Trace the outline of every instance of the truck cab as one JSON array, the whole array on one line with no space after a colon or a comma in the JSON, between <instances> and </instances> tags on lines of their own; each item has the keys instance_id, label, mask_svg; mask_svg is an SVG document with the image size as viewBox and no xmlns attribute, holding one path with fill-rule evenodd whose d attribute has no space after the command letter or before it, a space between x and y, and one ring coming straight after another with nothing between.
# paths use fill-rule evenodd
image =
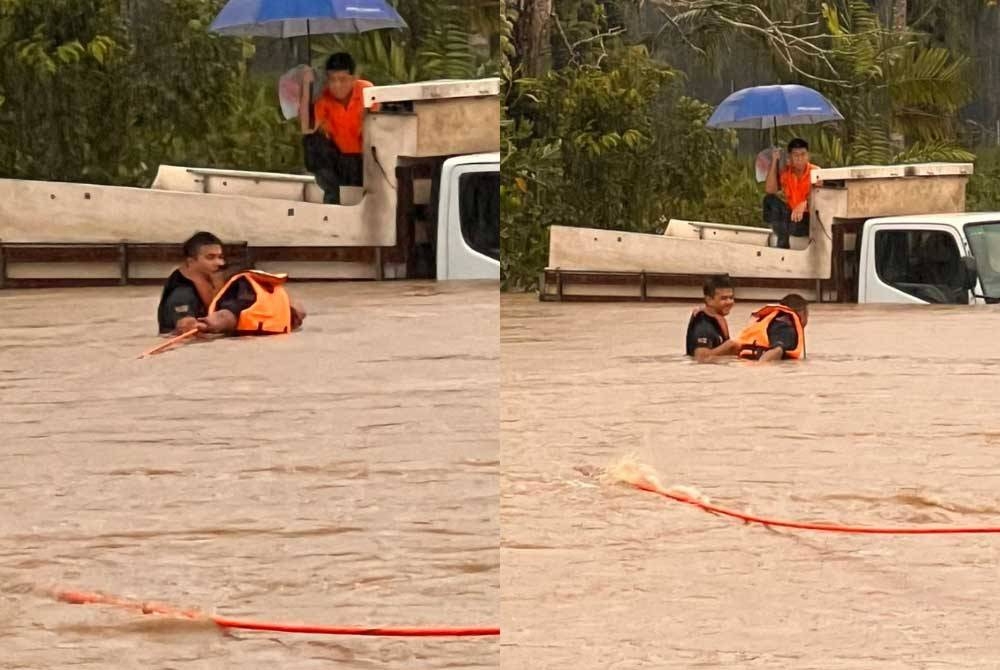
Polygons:
<instances>
[{"instance_id":1,"label":"truck cab","mask_svg":"<svg viewBox=\"0 0 1000 670\"><path fill-rule=\"evenodd\" d=\"M435 257L437 279L455 279L500 278L499 196L500 156L499 152L456 157L445 161L441 169L441 186L438 201L438 218Z\"/></svg>"},{"instance_id":2,"label":"truck cab","mask_svg":"<svg viewBox=\"0 0 1000 670\"><path fill-rule=\"evenodd\" d=\"M862 303L961 304L1000 303L1000 212L897 216L870 219L864 222L861 232L857 277L857 302Z\"/></svg>"}]
</instances>

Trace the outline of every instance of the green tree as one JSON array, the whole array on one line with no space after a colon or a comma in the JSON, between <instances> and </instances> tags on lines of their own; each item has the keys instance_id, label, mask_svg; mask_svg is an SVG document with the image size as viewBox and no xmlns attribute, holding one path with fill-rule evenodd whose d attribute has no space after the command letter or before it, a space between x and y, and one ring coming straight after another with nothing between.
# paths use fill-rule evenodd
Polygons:
<instances>
[{"instance_id":1,"label":"green tree","mask_svg":"<svg viewBox=\"0 0 1000 670\"><path fill-rule=\"evenodd\" d=\"M212 166L285 171L299 167L299 143L292 125L282 122L274 97L274 82L256 82L247 76L245 64L253 48L248 41L208 33L207 27L223 3L219 0L176 0L170 3L144 3L141 12L125 24L117 0L54 0L42 4L25 0L4 0L0 5L0 81L4 82L5 103L0 113L0 174L10 177L138 185L148 184L160 162L204 162Z\"/></svg>"},{"instance_id":2,"label":"green tree","mask_svg":"<svg viewBox=\"0 0 1000 670\"><path fill-rule=\"evenodd\" d=\"M499 0L477 0L462 2L451 0L397 0L394 4L409 27L405 30L370 31L359 35L322 36L313 40L313 64L319 66L327 55L335 51L346 51L354 55L362 75L380 85L439 79L462 79L496 75L498 66L500 15Z\"/></svg>"},{"instance_id":3,"label":"green tree","mask_svg":"<svg viewBox=\"0 0 1000 670\"><path fill-rule=\"evenodd\" d=\"M700 205L731 176L719 170L732 148L733 134L706 129L705 124L711 110L707 105L684 95L680 73L652 60L644 46L629 46L614 38L602 13L590 26L592 40L581 37L569 43L568 66L536 79L518 78L515 66L504 66L506 111L509 116L502 129L502 280L504 288L532 288L546 259L549 225L560 224L650 232L661 229L669 217L681 214L696 216L704 211ZM577 15L567 17L563 29L580 36ZM511 26L518 18L507 11ZM743 169L736 180L744 180Z\"/></svg>"}]
</instances>

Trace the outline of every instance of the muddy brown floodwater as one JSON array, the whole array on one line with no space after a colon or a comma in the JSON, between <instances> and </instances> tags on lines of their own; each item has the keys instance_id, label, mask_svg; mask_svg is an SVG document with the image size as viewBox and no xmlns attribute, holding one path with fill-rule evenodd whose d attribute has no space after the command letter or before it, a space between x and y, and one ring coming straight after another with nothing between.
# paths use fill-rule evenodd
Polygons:
<instances>
[{"instance_id":1,"label":"muddy brown floodwater","mask_svg":"<svg viewBox=\"0 0 1000 670\"><path fill-rule=\"evenodd\" d=\"M191 344L142 361L135 356L155 343L156 288L0 291L0 668L496 668L500 645L496 637L433 639L367 638L237 632L102 607L61 604L45 594L51 588L72 587L199 608L230 617L336 625L441 626L496 626L499 620L498 295L496 282L291 285L310 310L304 331L285 337L231 339Z\"/></svg>"},{"instance_id":2,"label":"muddy brown floodwater","mask_svg":"<svg viewBox=\"0 0 1000 670\"><path fill-rule=\"evenodd\" d=\"M590 468L607 466L630 454L657 470L664 485L691 485L718 503L776 517L887 526L936 524L1000 526L1000 307L946 307L814 306L808 328L807 363L694 365L681 355L689 305L539 303L534 296L504 296L501 302L501 361L502 666L506 669L757 668L876 669L1000 668L1000 591L997 587L1000 535L880 536L770 530L715 516L627 487L602 483L587 475ZM737 303L729 324L738 331L755 305Z\"/></svg>"}]
</instances>

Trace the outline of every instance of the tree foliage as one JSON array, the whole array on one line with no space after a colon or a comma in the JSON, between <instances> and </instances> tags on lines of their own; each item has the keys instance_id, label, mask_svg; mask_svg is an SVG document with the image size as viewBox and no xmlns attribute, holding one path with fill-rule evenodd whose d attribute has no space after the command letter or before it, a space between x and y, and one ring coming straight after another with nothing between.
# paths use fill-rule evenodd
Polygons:
<instances>
[{"instance_id":1,"label":"tree foliage","mask_svg":"<svg viewBox=\"0 0 1000 670\"><path fill-rule=\"evenodd\" d=\"M539 79L517 78L516 68L504 69L507 119L502 130L502 281L505 288L529 288L535 285L538 271L544 266L549 226L554 224L621 229L645 232L661 230L669 217L681 215L699 216L706 201L719 208L709 195L726 186L727 173L719 169L732 149L733 134L705 128L711 107L684 94L683 77L676 70L655 62L644 47L616 41L601 7L598 21L585 25L593 40L581 37L581 27L573 21L582 5L578 3L554 38L573 51L565 56L572 66L552 71ZM507 17L511 25L518 19L508 7ZM736 181L742 181L746 171L740 168Z\"/></svg>"},{"instance_id":2,"label":"tree foliage","mask_svg":"<svg viewBox=\"0 0 1000 670\"><path fill-rule=\"evenodd\" d=\"M181 0L134 2L115 0L0 0L0 176L147 186L161 162L296 173L302 170L301 145L296 124L282 119L277 102L274 74L258 78L247 68L255 49L251 40L216 35L207 30L225 0ZM396 0L411 29L404 31L377 31L336 43L352 50L370 78L380 85L425 79L476 77L495 73L499 62L498 23L498 0ZM327 55L338 39L314 40L317 58Z\"/></svg>"},{"instance_id":3,"label":"tree foliage","mask_svg":"<svg viewBox=\"0 0 1000 670\"><path fill-rule=\"evenodd\" d=\"M210 34L207 27L223 3L219 0L181 0L143 5L143 13L128 25L120 12L120 3L112 0L55 0L43 4L26 0L5 0L0 6L0 76L5 102L0 112L0 174L9 177L119 184L147 184L161 162L197 163L248 169L287 170L299 166L298 143L293 127L282 122L274 100L274 84L252 80L245 69L253 47L248 41Z\"/></svg>"},{"instance_id":4,"label":"tree foliage","mask_svg":"<svg viewBox=\"0 0 1000 670\"><path fill-rule=\"evenodd\" d=\"M408 26L407 30L372 31L358 35L323 36L313 40L313 62L318 65L330 52L343 50L352 53L365 77L380 84L390 84L439 79L463 79L496 75L498 69L500 16L498 0L396 0L394 4Z\"/></svg>"}]
</instances>

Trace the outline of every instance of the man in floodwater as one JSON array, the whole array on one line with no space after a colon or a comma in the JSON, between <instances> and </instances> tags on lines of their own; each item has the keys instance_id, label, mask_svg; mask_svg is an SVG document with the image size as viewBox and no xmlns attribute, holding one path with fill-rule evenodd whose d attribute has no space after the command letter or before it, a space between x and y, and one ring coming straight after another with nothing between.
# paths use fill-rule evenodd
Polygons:
<instances>
[{"instance_id":1,"label":"man in floodwater","mask_svg":"<svg viewBox=\"0 0 1000 670\"><path fill-rule=\"evenodd\" d=\"M776 247L790 249L790 236L808 237L810 233L809 201L811 192L811 171L820 168L810 162L808 143L804 139L794 138L787 145L789 164L779 174L778 167L781 149L774 149L765 184L766 195L763 201L763 221L770 225L777 238ZM779 193L784 194L784 201L779 197Z\"/></svg>"},{"instance_id":2,"label":"man in floodwater","mask_svg":"<svg viewBox=\"0 0 1000 670\"><path fill-rule=\"evenodd\" d=\"M693 311L688 324L686 339L686 355L691 356L698 362L708 362L722 356L735 355L739 349L738 343L730 338L726 317L733 307L735 299L733 283L728 275L715 275L707 278L703 286L704 305Z\"/></svg>"},{"instance_id":3,"label":"man in floodwater","mask_svg":"<svg viewBox=\"0 0 1000 670\"><path fill-rule=\"evenodd\" d=\"M161 334L185 332L197 328L201 333L233 334L275 334L289 332L300 327L307 314L301 302L292 300L284 286L287 277L250 270L237 273L225 281L222 275L225 264L221 240L210 232L197 232L183 244L185 262L171 274L164 287L158 311L159 330Z\"/></svg>"},{"instance_id":4,"label":"man in floodwater","mask_svg":"<svg viewBox=\"0 0 1000 670\"><path fill-rule=\"evenodd\" d=\"M739 357L764 362L786 359L803 359L805 355L805 328L808 321L808 302L799 294L788 294L776 305L768 305L752 314L752 322L736 338L739 344Z\"/></svg>"},{"instance_id":5,"label":"man in floodwater","mask_svg":"<svg viewBox=\"0 0 1000 670\"><path fill-rule=\"evenodd\" d=\"M195 327L198 319L207 316L209 306L222 284L222 269L225 264L221 240L210 232L197 232L183 244L184 261L169 277L163 289L158 309L159 334L183 332Z\"/></svg>"}]
</instances>

